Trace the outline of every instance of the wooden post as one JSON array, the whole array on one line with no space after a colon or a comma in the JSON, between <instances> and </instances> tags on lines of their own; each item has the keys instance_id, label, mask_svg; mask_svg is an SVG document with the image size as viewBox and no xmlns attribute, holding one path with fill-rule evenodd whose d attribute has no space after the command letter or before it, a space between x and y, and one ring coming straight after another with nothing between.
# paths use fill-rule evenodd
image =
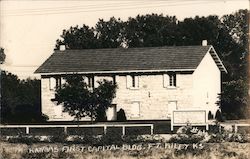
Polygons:
<instances>
[{"instance_id":1,"label":"wooden post","mask_svg":"<svg viewBox=\"0 0 250 159\"><path fill-rule=\"evenodd\" d=\"M236 123L235 126L235 131L234 129L235 133L237 133L238 129L238 127Z\"/></svg>"},{"instance_id":2,"label":"wooden post","mask_svg":"<svg viewBox=\"0 0 250 159\"><path fill-rule=\"evenodd\" d=\"M124 137L125 133L125 125L123 125L122 128L122 134Z\"/></svg>"},{"instance_id":3,"label":"wooden post","mask_svg":"<svg viewBox=\"0 0 250 159\"><path fill-rule=\"evenodd\" d=\"M105 124L103 128L104 128L104 134L108 133L107 132L107 126Z\"/></svg>"},{"instance_id":4,"label":"wooden post","mask_svg":"<svg viewBox=\"0 0 250 159\"><path fill-rule=\"evenodd\" d=\"M64 133L67 134L67 126L64 126Z\"/></svg>"},{"instance_id":5,"label":"wooden post","mask_svg":"<svg viewBox=\"0 0 250 159\"><path fill-rule=\"evenodd\" d=\"M153 125L149 126L151 127L151 135L153 135Z\"/></svg>"},{"instance_id":6,"label":"wooden post","mask_svg":"<svg viewBox=\"0 0 250 159\"><path fill-rule=\"evenodd\" d=\"M29 134L29 126L26 126L26 134Z\"/></svg>"}]
</instances>

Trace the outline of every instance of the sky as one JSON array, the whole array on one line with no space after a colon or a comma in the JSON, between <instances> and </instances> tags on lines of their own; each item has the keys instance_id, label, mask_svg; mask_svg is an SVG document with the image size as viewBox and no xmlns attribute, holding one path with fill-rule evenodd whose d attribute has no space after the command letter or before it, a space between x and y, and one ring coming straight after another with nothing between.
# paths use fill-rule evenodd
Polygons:
<instances>
[{"instance_id":1,"label":"sky","mask_svg":"<svg viewBox=\"0 0 250 159\"><path fill-rule=\"evenodd\" d=\"M71 1L45 0L41 1L35 0L21 0L17 1L11 0L0 0L0 46L5 49L6 59L5 64L0 68L18 75L22 79L29 77L35 78L33 77L39 78L39 75L34 75L33 72L52 54L57 39L60 38L63 29L67 29L71 26L81 25L85 24L94 27L99 18L106 20L113 16L125 21L130 17L134 17L139 14L141 15L154 13L173 16L176 16L179 21L189 17L215 15L221 16L226 14L230 14L240 9L249 9L249 0L160 0L153 0L129 1L123 0L119 1L115 0L108 1L104 0L96 0L88 1L84 0L78 1Z\"/></svg>"}]
</instances>

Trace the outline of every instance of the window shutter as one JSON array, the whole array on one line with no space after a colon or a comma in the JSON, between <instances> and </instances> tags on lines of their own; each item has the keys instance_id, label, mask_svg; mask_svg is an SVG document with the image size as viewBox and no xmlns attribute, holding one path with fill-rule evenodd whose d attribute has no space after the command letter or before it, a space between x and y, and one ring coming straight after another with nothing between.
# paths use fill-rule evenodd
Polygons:
<instances>
[{"instance_id":1,"label":"window shutter","mask_svg":"<svg viewBox=\"0 0 250 159\"><path fill-rule=\"evenodd\" d=\"M49 82L50 84L50 88L49 86L50 90L54 90L56 86L56 79L52 77L51 77Z\"/></svg>"},{"instance_id":2,"label":"window shutter","mask_svg":"<svg viewBox=\"0 0 250 159\"><path fill-rule=\"evenodd\" d=\"M62 77L61 78L61 85L62 85L66 83L66 79Z\"/></svg>"},{"instance_id":3,"label":"window shutter","mask_svg":"<svg viewBox=\"0 0 250 159\"><path fill-rule=\"evenodd\" d=\"M132 78L129 74L128 76L127 74L126 79L127 88L130 88L132 85Z\"/></svg>"},{"instance_id":4,"label":"window shutter","mask_svg":"<svg viewBox=\"0 0 250 159\"><path fill-rule=\"evenodd\" d=\"M163 74L163 87L168 87L169 86L169 82L170 78L169 80L169 75L167 74Z\"/></svg>"},{"instance_id":5,"label":"window shutter","mask_svg":"<svg viewBox=\"0 0 250 159\"><path fill-rule=\"evenodd\" d=\"M99 77L95 77L97 78L94 78L94 86L95 88L99 87L99 83L98 82L103 80L103 79Z\"/></svg>"},{"instance_id":6,"label":"window shutter","mask_svg":"<svg viewBox=\"0 0 250 159\"><path fill-rule=\"evenodd\" d=\"M82 76L84 83L88 85L88 78L86 76Z\"/></svg>"},{"instance_id":7,"label":"window shutter","mask_svg":"<svg viewBox=\"0 0 250 159\"><path fill-rule=\"evenodd\" d=\"M135 76L135 88L139 88L139 76Z\"/></svg>"}]
</instances>

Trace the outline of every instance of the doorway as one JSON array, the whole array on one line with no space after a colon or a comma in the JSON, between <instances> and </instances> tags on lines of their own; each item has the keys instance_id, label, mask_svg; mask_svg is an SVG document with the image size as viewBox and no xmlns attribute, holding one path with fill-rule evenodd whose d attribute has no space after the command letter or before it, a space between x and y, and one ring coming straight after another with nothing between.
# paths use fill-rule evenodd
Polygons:
<instances>
[{"instance_id":1,"label":"doorway","mask_svg":"<svg viewBox=\"0 0 250 159\"><path fill-rule=\"evenodd\" d=\"M112 104L110 108L109 106L106 112L107 118L108 121L113 121L117 119L117 105L116 104Z\"/></svg>"}]
</instances>

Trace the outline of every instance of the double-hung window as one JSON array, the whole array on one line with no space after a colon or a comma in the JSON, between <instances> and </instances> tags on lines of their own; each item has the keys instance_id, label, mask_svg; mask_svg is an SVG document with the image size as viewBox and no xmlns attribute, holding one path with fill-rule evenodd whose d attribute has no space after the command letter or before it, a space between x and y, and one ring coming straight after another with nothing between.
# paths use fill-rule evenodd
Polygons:
<instances>
[{"instance_id":1,"label":"double-hung window","mask_svg":"<svg viewBox=\"0 0 250 159\"><path fill-rule=\"evenodd\" d=\"M174 73L170 73L169 76L169 86L172 87L176 87L176 74Z\"/></svg>"},{"instance_id":2,"label":"double-hung window","mask_svg":"<svg viewBox=\"0 0 250 159\"><path fill-rule=\"evenodd\" d=\"M177 85L176 73L175 72L171 72L167 74L164 74L163 77L163 86L167 88L175 88Z\"/></svg>"},{"instance_id":3,"label":"double-hung window","mask_svg":"<svg viewBox=\"0 0 250 159\"><path fill-rule=\"evenodd\" d=\"M88 84L89 88L94 88L94 77L93 76L89 76L88 79Z\"/></svg>"},{"instance_id":4,"label":"double-hung window","mask_svg":"<svg viewBox=\"0 0 250 159\"><path fill-rule=\"evenodd\" d=\"M134 89L138 89L139 87L139 76L135 75L127 75L127 88Z\"/></svg>"},{"instance_id":5,"label":"double-hung window","mask_svg":"<svg viewBox=\"0 0 250 159\"><path fill-rule=\"evenodd\" d=\"M49 80L49 86L50 90L54 90L60 88L61 88L61 78L59 77L50 77Z\"/></svg>"}]
</instances>

